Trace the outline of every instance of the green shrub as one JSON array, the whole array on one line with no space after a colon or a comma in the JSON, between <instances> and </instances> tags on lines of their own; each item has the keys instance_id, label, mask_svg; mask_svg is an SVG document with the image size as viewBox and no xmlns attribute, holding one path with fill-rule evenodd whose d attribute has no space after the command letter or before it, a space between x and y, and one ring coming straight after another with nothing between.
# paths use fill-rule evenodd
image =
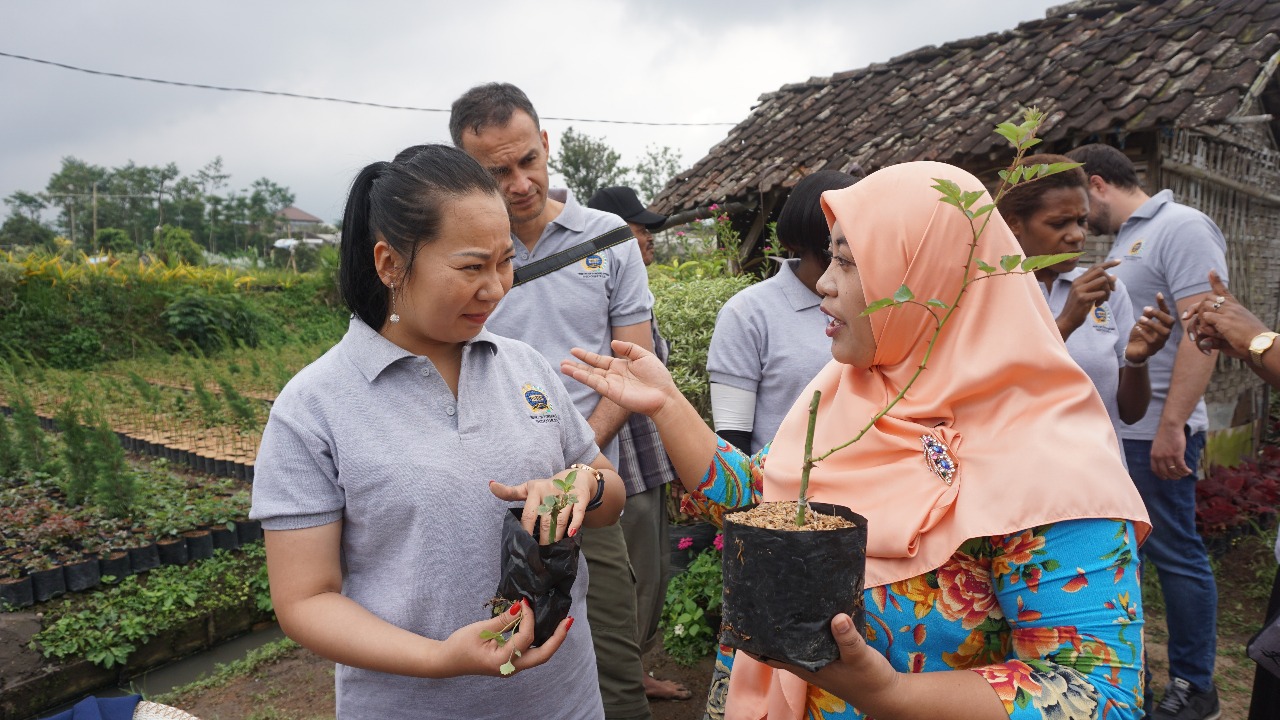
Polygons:
<instances>
[{"instance_id":1,"label":"green shrub","mask_svg":"<svg viewBox=\"0 0 1280 720\"><path fill-rule=\"evenodd\" d=\"M95 244L101 252L116 254L128 252L135 249L134 243L126 231L118 228L101 228L95 238Z\"/></svg>"},{"instance_id":2,"label":"green shrub","mask_svg":"<svg viewBox=\"0 0 1280 720\"><path fill-rule=\"evenodd\" d=\"M190 342L205 352L214 352L239 343L256 347L259 342L259 326L263 323L260 315L243 296L235 293L212 294L199 288L192 288L166 305L161 315L170 334L179 341Z\"/></svg>"},{"instance_id":3,"label":"green shrub","mask_svg":"<svg viewBox=\"0 0 1280 720\"><path fill-rule=\"evenodd\" d=\"M197 265L202 263L204 259L203 250L194 240L188 230L178 227L166 225L159 230L153 251L157 259L170 267L183 263L190 265Z\"/></svg>"},{"instance_id":4,"label":"green shrub","mask_svg":"<svg viewBox=\"0 0 1280 720\"><path fill-rule=\"evenodd\" d=\"M60 369L85 369L91 367L104 359L102 340L98 333L90 327L76 327L52 338L48 346L48 362L50 366Z\"/></svg>"},{"instance_id":5,"label":"green shrub","mask_svg":"<svg viewBox=\"0 0 1280 720\"><path fill-rule=\"evenodd\" d=\"M711 422L709 382L706 366L707 354L718 311L729 298L751 284L755 278L751 276L717 276L712 274L684 279L678 273L673 276L672 266L654 266L650 273L650 286L655 296L655 313L662 333L671 343L669 368L678 388L699 411L705 420Z\"/></svg>"},{"instance_id":6,"label":"green shrub","mask_svg":"<svg viewBox=\"0 0 1280 720\"><path fill-rule=\"evenodd\" d=\"M212 559L192 565L166 566L147 572L145 584L135 575L124 578L119 584L87 595L76 596L57 602L46 610L42 630L34 636L30 646L50 658L83 658L106 668L123 665L137 648L160 633L214 611L242 607L251 599L259 609L271 610L269 592L265 584L265 553L260 543L246 547L239 555L218 549Z\"/></svg>"},{"instance_id":7,"label":"green shrub","mask_svg":"<svg viewBox=\"0 0 1280 720\"><path fill-rule=\"evenodd\" d=\"M664 648L672 659L683 665L693 665L716 649L719 627L713 625L715 616L719 616L723 593L722 564L722 553L715 548L709 548L698 555L684 572L673 577L669 583L661 622Z\"/></svg>"}]
</instances>

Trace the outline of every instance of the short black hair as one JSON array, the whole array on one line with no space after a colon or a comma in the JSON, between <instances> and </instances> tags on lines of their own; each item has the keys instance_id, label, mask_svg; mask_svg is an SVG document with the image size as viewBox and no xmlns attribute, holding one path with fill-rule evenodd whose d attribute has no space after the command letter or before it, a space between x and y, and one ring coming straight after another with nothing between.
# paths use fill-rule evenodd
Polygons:
<instances>
[{"instance_id":1,"label":"short black hair","mask_svg":"<svg viewBox=\"0 0 1280 720\"><path fill-rule=\"evenodd\" d=\"M524 92L512 84L491 82L473 87L452 103L449 128L453 144L461 149L464 132L468 129L477 134L485 127L507 125L516 110L525 112L533 121L536 129L541 130L539 118L531 102Z\"/></svg>"},{"instance_id":2,"label":"short black hair","mask_svg":"<svg viewBox=\"0 0 1280 720\"><path fill-rule=\"evenodd\" d=\"M1041 208L1044 193L1059 188L1079 188L1088 193L1088 178L1083 169L1078 167L1049 175L1034 180L1020 182L1009 189L999 201L998 210L1006 221L1015 218L1024 223ZM1072 162L1071 158L1065 156L1052 154L1040 154L1024 157L1019 165L1024 167L1042 164L1048 165L1063 162Z\"/></svg>"},{"instance_id":3,"label":"short black hair","mask_svg":"<svg viewBox=\"0 0 1280 720\"><path fill-rule=\"evenodd\" d=\"M1135 166L1123 152L1111 146L1099 143L1093 143L1076 148L1066 153L1070 159L1083 164L1087 176L1098 176L1110 185L1123 189L1138 189L1140 185Z\"/></svg>"},{"instance_id":4,"label":"short black hair","mask_svg":"<svg viewBox=\"0 0 1280 720\"><path fill-rule=\"evenodd\" d=\"M799 256L810 254L823 256L829 244L830 231L819 199L824 191L846 188L856 183L860 178L844 172L829 170L822 170L809 175L799 181L789 195L780 213L776 226L778 239L785 248Z\"/></svg>"},{"instance_id":5,"label":"short black hair","mask_svg":"<svg viewBox=\"0 0 1280 720\"><path fill-rule=\"evenodd\" d=\"M413 146L399 153L395 162L374 162L361 170L353 183L344 212L340 245L339 284L344 304L371 328L380 329L387 320L389 308L389 290L378 275L373 249L378 240L384 240L406 260L404 274L397 282L408 279L420 245L434 241L440 232L445 201L474 193L489 194L500 198L500 191L492 175L462 150L442 144Z\"/></svg>"}]
</instances>

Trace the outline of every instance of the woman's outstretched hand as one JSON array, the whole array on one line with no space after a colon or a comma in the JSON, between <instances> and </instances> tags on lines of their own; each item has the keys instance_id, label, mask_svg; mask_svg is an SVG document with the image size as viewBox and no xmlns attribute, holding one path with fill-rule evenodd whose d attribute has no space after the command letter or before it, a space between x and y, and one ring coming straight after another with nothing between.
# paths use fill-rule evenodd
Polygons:
<instances>
[{"instance_id":1,"label":"woman's outstretched hand","mask_svg":"<svg viewBox=\"0 0 1280 720\"><path fill-rule=\"evenodd\" d=\"M653 416L675 398L682 398L667 369L654 354L632 343L616 340L610 345L617 356L605 356L574 347L571 352L580 362L565 360L561 363L561 372L584 384L628 411Z\"/></svg>"}]
</instances>

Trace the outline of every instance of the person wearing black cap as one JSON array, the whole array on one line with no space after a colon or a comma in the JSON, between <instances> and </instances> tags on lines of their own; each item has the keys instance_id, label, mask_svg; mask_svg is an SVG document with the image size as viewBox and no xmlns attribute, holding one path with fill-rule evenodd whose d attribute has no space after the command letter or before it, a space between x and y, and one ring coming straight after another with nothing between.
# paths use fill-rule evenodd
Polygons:
<instances>
[{"instance_id":1,"label":"person wearing black cap","mask_svg":"<svg viewBox=\"0 0 1280 720\"><path fill-rule=\"evenodd\" d=\"M620 518L636 580L638 636L642 653L647 653L661 642L659 626L666 594L670 555L670 535L665 498L667 484L678 478L661 443L656 426L647 416L633 413L617 435L619 446L619 472L623 479L628 494L624 515ZM589 208L613 213L627 222L637 241L646 267L654 261L655 253L653 231L661 228L668 217L648 210L631 187L620 186L600 189L587 202ZM685 700L692 696L691 691L675 681L657 679L646 674L643 679L646 695L651 699ZM656 317L650 317L655 353L666 364L670 345L659 333Z\"/></svg>"},{"instance_id":2,"label":"person wearing black cap","mask_svg":"<svg viewBox=\"0 0 1280 720\"><path fill-rule=\"evenodd\" d=\"M628 224L639 244L645 266L652 264L655 257L655 241L653 232L661 229L668 217L648 210L640 201L636 193L632 188L624 186L601 188L590 198L587 204L589 208L610 212L620 217Z\"/></svg>"}]
</instances>

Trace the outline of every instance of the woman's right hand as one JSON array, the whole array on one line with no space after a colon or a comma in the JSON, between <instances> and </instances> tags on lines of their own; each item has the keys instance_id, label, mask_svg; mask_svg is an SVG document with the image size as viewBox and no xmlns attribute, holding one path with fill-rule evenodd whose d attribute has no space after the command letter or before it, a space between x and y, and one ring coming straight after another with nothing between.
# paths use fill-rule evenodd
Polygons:
<instances>
[{"instance_id":1,"label":"woman's right hand","mask_svg":"<svg viewBox=\"0 0 1280 720\"><path fill-rule=\"evenodd\" d=\"M562 361L561 372L586 385L630 412L640 413L652 417L672 400L683 399L668 370L654 354L633 343L615 340L610 345L617 356L606 356L573 347L572 354L582 362Z\"/></svg>"},{"instance_id":2,"label":"woman's right hand","mask_svg":"<svg viewBox=\"0 0 1280 720\"><path fill-rule=\"evenodd\" d=\"M534 636L535 616L526 600L511 606L519 611L519 628L500 646L497 641L482 638L482 632L501 633L516 620L516 616L507 611L496 617L465 626L453 632L443 643L442 658L447 658L452 672L445 676L469 675L502 676L500 668L509 661L514 665L515 673L540 665L550 659L563 642L574 620L571 616L561 622L551 637L538 648L530 649ZM512 651L520 652L517 657Z\"/></svg>"}]
</instances>

